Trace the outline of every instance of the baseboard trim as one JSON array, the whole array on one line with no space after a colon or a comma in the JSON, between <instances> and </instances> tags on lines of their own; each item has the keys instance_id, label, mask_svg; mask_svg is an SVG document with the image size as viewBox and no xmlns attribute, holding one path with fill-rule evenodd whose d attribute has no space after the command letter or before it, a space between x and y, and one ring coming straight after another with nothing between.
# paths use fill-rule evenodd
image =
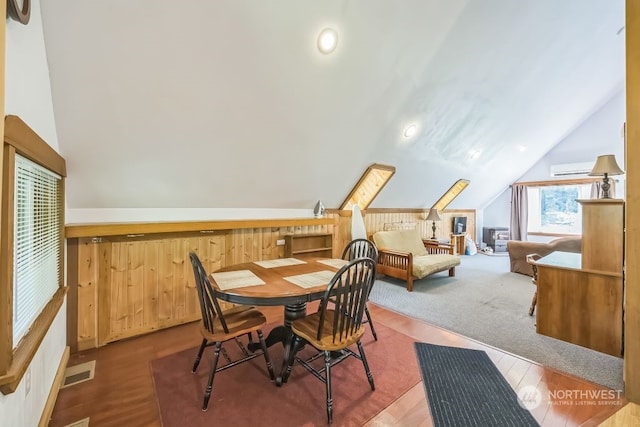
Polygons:
<instances>
[{"instance_id":1,"label":"baseboard trim","mask_svg":"<svg viewBox=\"0 0 640 427\"><path fill-rule=\"evenodd\" d=\"M44 427L48 426L57 398L60 389L63 383L66 369L70 354L70 347L66 346L59 365L48 397L43 410L38 426L40 427Z\"/></svg>"}]
</instances>

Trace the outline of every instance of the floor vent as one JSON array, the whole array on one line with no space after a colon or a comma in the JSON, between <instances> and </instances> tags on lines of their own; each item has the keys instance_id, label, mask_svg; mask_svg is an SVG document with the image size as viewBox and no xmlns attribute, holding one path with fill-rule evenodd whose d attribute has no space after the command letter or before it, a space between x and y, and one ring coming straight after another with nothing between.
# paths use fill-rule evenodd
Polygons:
<instances>
[{"instance_id":1,"label":"floor vent","mask_svg":"<svg viewBox=\"0 0 640 427\"><path fill-rule=\"evenodd\" d=\"M95 367L95 360L77 365L70 367L68 367L65 371L64 381L61 389L67 387L89 380L93 379L94 375Z\"/></svg>"},{"instance_id":2,"label":"floor vent","mask_svg":"<svg viewBox=\"0 0 640 427\"><path fill-rule=\"evenodd\" d=\"M74 422L63 427L88 427L89 425L89 417L86 418L75 422Z\"/></svg>"}]
</instances>

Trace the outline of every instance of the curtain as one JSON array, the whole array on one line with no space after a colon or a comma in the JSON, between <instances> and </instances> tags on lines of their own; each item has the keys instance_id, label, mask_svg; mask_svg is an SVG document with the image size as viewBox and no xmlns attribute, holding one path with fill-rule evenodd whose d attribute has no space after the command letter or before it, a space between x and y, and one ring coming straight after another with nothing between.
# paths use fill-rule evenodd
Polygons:
<instances>
[{"instance_id":1,"label":"curtain","mask_svg":"<svg viewBox=\"0 0 640 427\"><path fill-rule=\"evenodd\" d=\"M527 187L524 185L512 184L511 203L510 232L510 239L526 241L527 237L528 210L527 191Z\"/></svg>"}]
</instances>

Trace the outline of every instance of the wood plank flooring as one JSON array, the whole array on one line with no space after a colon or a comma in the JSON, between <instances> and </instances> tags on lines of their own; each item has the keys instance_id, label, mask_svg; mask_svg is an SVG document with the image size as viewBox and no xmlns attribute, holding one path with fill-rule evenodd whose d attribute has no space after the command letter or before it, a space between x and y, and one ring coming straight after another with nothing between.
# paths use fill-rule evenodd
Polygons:
<instances>
[{"instance_id":1,"label":"wood plank flooring","mask_svg":"<svg viewBox=\"0 0 640 427\"><path fill-rule=\"evenodd\" d=\"M52 427L64 426L90 416L90 426L161 426L149 364L151 360L199 345L201 339L196 322L109 344L103 347L72 354L69 362L70 366L96 359L95 379L60 390L50 423ZM374 322L393 328L422 342L485 350L513 388L517 390L526 385L536 386L543 396L543 403L531 412L542 426L594 426L608 418L628 402L623 398L612 398L601 393L611 393L606 388L541 366L516 356L428 324L370 304L369 308ZM431 426L432 422L422 383L419 383L367 423L366 426ZM260 307L271 323L282 319L282 307ZM591 393L592 399L578 397L572 405L566 394ZM551 393L555 393L557 400L549 402L547 397ZM310 307L310 312L316 311Z\"/></svg>"}]
</instances>

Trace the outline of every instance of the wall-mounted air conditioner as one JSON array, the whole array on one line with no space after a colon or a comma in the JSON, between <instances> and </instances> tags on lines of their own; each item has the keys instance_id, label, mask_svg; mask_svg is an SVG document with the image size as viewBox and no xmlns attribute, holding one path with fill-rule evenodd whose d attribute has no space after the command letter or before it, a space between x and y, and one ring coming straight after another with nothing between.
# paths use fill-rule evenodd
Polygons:
<instances>
[{"instance_id":1,"label":"wall-mounted air conditioner","mask_svg":"<svg viewBox=\"0 0 640 427\"><path fill-rule=\"evenodd\" d=\"M587 176L593 168L594 164L593 162L584 162L582 163L571 163L552 165L550 167L550 173L551 177L583 177Z\"/></svg>"}]
</instances>

